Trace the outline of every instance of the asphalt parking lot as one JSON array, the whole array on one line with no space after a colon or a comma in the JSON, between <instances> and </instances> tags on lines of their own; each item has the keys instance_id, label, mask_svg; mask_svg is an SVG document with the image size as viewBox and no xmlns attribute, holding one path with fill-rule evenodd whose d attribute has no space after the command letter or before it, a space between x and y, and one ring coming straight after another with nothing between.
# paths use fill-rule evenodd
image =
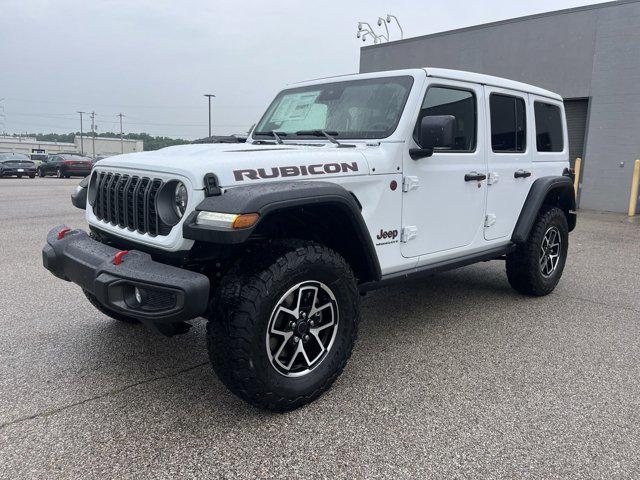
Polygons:
<instances>
[{"instance_id":1,"label":"asphalt parking lot","mask_svg":"<svg viewBox=\"0 0 640 480\"><path fill-rule=\"evenodd\" d=\"M640 466L640 224L615 214L581 213L577 230L572 234L568 265L557 291L545 298L525 298L510 290L502 262L485 263L369 294L363 301L363 316L358 343L346 370L329 392L311 405L289 414L270 414L253 409L230 394L215 377L206 360L203 320L186 335L168 339L150 333L142 327L120 324L95 311L76 286L54 279L41 265L40 250L49 227L62 223L83 228L83 212L72 207L68 198L79 179L0 179L0 293L0 478L166 478L170 477L245 478L639 478Z\"/></svg>"}]
</instances>

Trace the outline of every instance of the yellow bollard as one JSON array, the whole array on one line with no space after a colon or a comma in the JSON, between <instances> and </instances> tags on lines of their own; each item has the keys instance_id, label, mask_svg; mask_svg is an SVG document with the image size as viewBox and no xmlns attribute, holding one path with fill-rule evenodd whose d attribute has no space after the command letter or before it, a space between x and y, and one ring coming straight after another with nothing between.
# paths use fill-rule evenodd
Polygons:
<instances>
[{"instance_id":1,"label":"yellow bollard","mask_svg":"<svg viewBox=\"0 0 640 480\"><path fill-rule=\"evenodd\" d=\"M631 193L629 203L629 209L628 214L630 217L636 215L636 209L639 190L640 178L640 159L635 161L633 171Z\"/></svg>"},{"instance_id":2,"label":"yellow bollard","mask_svg":"<svg viewBox=\"0 0 640 480\"><path fill-rule=\"evenodd\" d=\"M581 171L581 163L582 159L578 157L575 161L574 168L574 186L575 196L577 200L579 183Z\"/></svg>"}]
</instances>

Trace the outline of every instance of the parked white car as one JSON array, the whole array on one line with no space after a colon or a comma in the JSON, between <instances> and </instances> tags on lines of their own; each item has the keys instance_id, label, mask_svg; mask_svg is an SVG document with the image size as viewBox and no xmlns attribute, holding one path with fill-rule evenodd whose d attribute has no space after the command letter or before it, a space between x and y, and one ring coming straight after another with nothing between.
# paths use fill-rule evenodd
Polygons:
<instances>
[{"instance_id":1,"label":"parked white car","mask_svg":"<svg viewBox=\"0 0 640 480\"><path fill-rule=\"evenodd\" d=\"M338 77L301 83L280 92L244 144L209 144L176 146L157 151L126 154L102 159L74 195L74 205L85 208L92 235L60 226L51 231L43 251L44 265L58 277L78 283L98 310L122 322L142 322L167 335L188 331L188 320L206 315L209 353L215 372L234 393L252 404L272 410L291 410L317 398L338 377L351 353L358 327L360 293L379 287L486 260L506 260L507 279L517 291L530 295L548 295L560 280L567 256L568 234L576 225L574 193L568 158L568 140L562 97L540 88L491 76L431 68Z\"/></svg>"}]
</instances>

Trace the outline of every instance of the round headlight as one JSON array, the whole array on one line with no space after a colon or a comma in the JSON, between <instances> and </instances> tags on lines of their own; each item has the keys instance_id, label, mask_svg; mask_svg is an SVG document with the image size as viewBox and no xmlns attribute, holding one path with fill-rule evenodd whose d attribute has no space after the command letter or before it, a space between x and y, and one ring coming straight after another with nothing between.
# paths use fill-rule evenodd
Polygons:
<instances>
[{"instance_id":1,"label":"round headlight","mask_svg":"<svg viewBox=\"0 0 640 480\"><path fill-rule=\"evenodd\" d=\"M182 218L186 210L187 205L188 201L188 195L186 186L181 182L177 182L174 192L174 208L175 212L179 218Z\"/></svg>"}]
</instances>

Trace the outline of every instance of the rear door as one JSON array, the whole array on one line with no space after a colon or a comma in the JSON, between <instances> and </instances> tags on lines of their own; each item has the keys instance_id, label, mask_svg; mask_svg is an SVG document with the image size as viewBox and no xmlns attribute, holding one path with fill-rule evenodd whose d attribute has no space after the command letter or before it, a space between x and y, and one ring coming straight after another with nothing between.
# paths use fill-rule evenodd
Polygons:
<instances>
[{"instance_id":1,"label":"rear door","mask_svg":"<svg viewBox=\"0 0 640 480\"><path fill-rule=\"evenodd\" d=\"M533 180L532 149L536 147L529 144L528 132L533 123L533 119L528 94L494 87L485 87L485 98L487 113L488 137L488 186L484 236L486 240L510 238Z\"/></svg>"}]
</instances>

